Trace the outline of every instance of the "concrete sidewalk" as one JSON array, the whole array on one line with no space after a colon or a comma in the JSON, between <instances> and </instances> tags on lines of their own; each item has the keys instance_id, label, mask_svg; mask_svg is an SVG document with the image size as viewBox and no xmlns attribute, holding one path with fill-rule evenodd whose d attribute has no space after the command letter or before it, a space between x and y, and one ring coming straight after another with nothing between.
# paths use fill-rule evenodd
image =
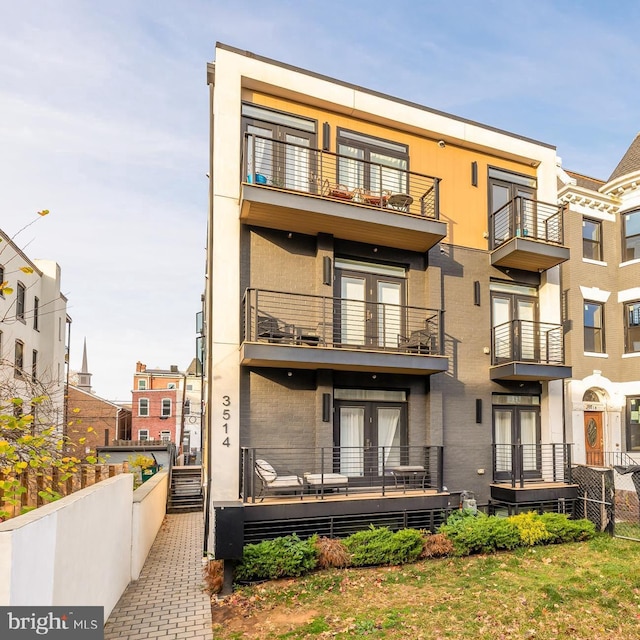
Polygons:
<instances>
[{"instance_id":1,"label":"concrete sidewalk","mask_svg":"<svg viewBox=\"0 0 640 640\"><path fill-rule=\"evenodd\" d=\"M118 639L137 640L148 639L175 640L179 639L212 640L210 598L203 590L202 564L203 512L168 515L154 542L139 579L127 587L105 625L105 640Z\"/></svg>"}]
</instances>

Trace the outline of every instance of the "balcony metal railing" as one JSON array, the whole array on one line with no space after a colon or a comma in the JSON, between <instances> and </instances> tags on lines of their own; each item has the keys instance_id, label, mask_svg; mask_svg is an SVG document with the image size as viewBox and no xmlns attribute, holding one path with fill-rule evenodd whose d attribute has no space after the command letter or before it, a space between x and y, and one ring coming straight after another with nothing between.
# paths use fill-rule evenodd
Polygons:
<instances>
[{"instance_id":1,"label":"balcony metal railing","mask_svg":"<svg viewBox=\"0 0 640 640\"><path fill-rule=\"evenodd\" d=\"M632 458L628 453L620 451L603 451L593 450L586 452L586 463L588 466L592 466L608 468L623 467L631 467L640 466L640 463Z\"/></svg>"},{"instance_id":2,"label":"balcony metal railing","mask_svg":"<svg viewBox=\"0 0 640 640\"><path fill-rule=\"evenodd\" d=\"M380 494L414 491L443 491L443 446L395 446L378 446L302 448L281 448L275 447L241 448L241 495L244 502L254 502L269 498L323 499L335 495Z\"/></svg>"},{"instance_id":3,"label":"balcony metal railing","mask_svg":"<svg viewBox=\"0 0 640 640\"><path fill-rule=\"evenodd\" d=\"M243 173L242 180L250 184L317 196L327 199L356 205L439 220L439 178L418 173L392 166L363 160L357 158L252 134L246 133L243 148Z\"/></svg>"},{"instance_id":4,"label":"balcony metal railing","mask_svg":"<svg viewBox=\"0 0 640 640\"><path fill-rule=\"evenodd\" d=\"M513 320L495 327L492 331L492 364L496 365L511 362L528 362L542 364L560 365L564 364L564 339L563 330L561 325L521 320Z\"/></svg>"},{"instance_id":5,"label":"balcony metal railing","mask_svg":"<svg viewBox=\"0 0 640 640\"><path fill-rule=\"evenodd\" d=\"M493 474L494 482L509 482L512 487L523 487L526 481L553 482L571 484L572 445L564 443L553 443L549 444L493 444Z\"/></svg>"},{"instance_id":6,"label":"balcony metal railing","mask_svg":"<svg viewBox=\"0 0 640 640\"><path fill-rule=\"evenodd\" d=\"M491 215L491 228L492 248L496 248L515 237L523 237L556 244L563 244L563 234L562 207L560 206L522 197L516 197Z\"/></svg>"},{"instance_id":7,"label":"balcony metal railing","mask_svg":"<svg viewBox=\"0 0 640 640\"><path fill-rule=\"evenodd\" d=\"M359 300L282 292L249 288L246 292L243 300L244 330L243 341L288 344L307 346L380 350L425 355L442 355L442 311L410 306L367 302Z\"/></svg>"}]
</instances>

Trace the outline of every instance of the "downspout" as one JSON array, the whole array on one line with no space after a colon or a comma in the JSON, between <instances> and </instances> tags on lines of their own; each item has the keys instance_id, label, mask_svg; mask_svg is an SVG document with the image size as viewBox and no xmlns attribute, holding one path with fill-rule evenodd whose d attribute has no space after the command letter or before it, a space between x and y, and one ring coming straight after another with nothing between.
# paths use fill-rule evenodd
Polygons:
<instances>
[{"instance_id":1,"label":"downspout","mask_svg":"<svg viewBox=\"0 0 640 640\"><path fill-rule=\"evenodd\" d=\"M213 315L213 304L211 292L213 257L213 190L214 168L213 154L214 148L214 106L215 64L207 64L207 83L209 87L210 131L209 139L208 210L207 241L205 287L205 313L203 318L205 363L206 371L204 375L207 382L207 390L204 414L205 425L202 431L206 430L206 458L204 449L202 450L203 462L203 468L206 474L204 533L203 555L207 556L210 525L211 467L211 423L208 402L211 395L209 391L212 384L212 359L209 346L210 334L209 330Z\"/></svg>"}]
</instances>

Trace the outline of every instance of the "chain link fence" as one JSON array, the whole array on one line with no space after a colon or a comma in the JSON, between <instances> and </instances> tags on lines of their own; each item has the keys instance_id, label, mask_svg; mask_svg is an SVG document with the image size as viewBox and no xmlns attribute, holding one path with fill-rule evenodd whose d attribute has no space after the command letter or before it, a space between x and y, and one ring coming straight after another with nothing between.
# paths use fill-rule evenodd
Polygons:
<instances>
[{"instance_id":1,"label":"chain link fence","mask_svg":"<svg viewBox=\"0 0 640 640\"><path fill-rule=\"evenodd\" d=\"M640 495L640 467L627 467L601 468L578 466L572 469L572 478L579 486L578 499L576 500L574 513L576 518L587 518L595 524L597 530L610 533L615 536L640 542L640 504L638 496Z\"/></svg>"}]
</instances>

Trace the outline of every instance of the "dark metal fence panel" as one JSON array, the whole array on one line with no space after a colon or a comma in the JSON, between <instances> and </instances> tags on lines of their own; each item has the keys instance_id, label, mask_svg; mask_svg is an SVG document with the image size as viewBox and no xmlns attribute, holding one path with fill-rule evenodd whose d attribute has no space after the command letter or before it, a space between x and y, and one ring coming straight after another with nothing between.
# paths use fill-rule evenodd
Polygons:
<instances>
[{"instance_id":1,"label":"dark metal fence panel","mask_svg":"<svg viewBox=\"0 0 640 640\"><path fill-rule=\"evenodd\" d=\"M572 477L574 482L579 485L579 496L575 504L575 518L587 518L595 524L597 530L613 533L616 526L616 519L614 505L615 496L614 473L613 469L597 468L582 466L575 466L572 471Z\"/></svg>"}]
</instances>

